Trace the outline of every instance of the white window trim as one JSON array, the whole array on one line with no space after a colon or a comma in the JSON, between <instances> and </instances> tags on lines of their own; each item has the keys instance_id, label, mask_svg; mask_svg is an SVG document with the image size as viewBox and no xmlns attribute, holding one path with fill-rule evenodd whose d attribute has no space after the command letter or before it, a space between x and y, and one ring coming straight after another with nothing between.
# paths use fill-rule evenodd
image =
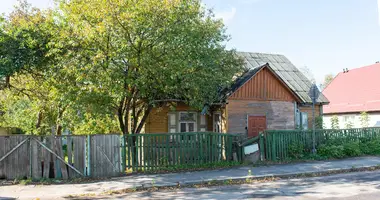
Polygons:
<instances>
[{"instance_id":1,"label":"white window trim","mask_svg":"<svg viewBox=\"0 0 380 200\"><path fill-rule=\"evenodd\" d=\"M222 115L220 111L216 111L218 112L214 112L213 115L213 124L212 122L213 126L212 129L213 133L215 129L215 114L219 114L221 124L220 125L220 133L222 133Z\"/></svg>"},{"instance_id":2,"label":"white window trim","mask_svg":"<svg viewBox=\"0 0 380 200\"><path fill-rule=\"evenodd\" d=\"M178 112L178 121L177 119L178 132L181 133L181 123L194 123L194 132L197 132L198 128L197 130L198 126L197 128L197 112ZM183 113L187 114L189 113L193 113L195 117L195 120L194 121L190 121L186 120L187 121L183 121L179 120L181 119L181 114L183 114Z\"/></svg>"}]
</instances>

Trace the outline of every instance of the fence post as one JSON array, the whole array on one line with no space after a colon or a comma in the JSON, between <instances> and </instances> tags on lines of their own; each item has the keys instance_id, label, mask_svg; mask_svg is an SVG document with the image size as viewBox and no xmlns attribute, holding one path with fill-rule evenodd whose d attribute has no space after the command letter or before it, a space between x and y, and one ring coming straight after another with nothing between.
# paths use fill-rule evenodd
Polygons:
<instances>
[{"instance_id":1,"label":"fence post","mask_svg":"<svg viewBox=\"0 0 380 200\"><path fill-rule=\"evenodd\" d=\"M123 134L122 137L122 153L121 151L122 155L122 172L125 172L126 170L126 145L125 147L126 141L125 134Z\"/></svg>"},{"instance_id":2,"label":"fence post","mask_svg":"<svg viewBox=\"0 0 380 200\"><path fill-rule=\"evenodd\" d=\"M88 135L87 138L87 176L91 176L91 135Z\"/></svg>"},{"instance_id":3,"label":"fence post","mask_svg":"<svg viewBox=\"0 0 380 200\"><path fill-rule=\"evenodd\" d=\"M258 135L260 135L259 142L260 158L261 161L265 160L264 159L264 150L265 152L264 147L264 134L262 132Z\"/></svg>"}]
</instances>

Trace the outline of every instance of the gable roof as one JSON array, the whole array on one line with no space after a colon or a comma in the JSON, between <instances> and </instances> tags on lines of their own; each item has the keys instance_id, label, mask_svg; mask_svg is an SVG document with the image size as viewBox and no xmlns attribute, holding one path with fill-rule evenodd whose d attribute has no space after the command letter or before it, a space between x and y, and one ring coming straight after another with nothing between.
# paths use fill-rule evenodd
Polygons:
<instances>
[{"instance_id":1,"label":"gable roof","mask_svg":"<svg viewBox=\"0 0 380 200\"><path fill-rule=\"evenodd\" d=\"M253 76L263 67L267 65L282 82L304 103L311 103L312 101L308 94L312 85L311 81L296 68L285 56L277 54L254 53L242 52L237 52L237 55L243 58L245 62L245 67L249 70L241 76L241 78L237 79L232 87L232 90L235 90L243 84ZM322 93L317 100L318 103L327 103L329 102L325 96Z\"/></svg>"},{"instance_id":2,"label":"gable roof","mask_svg":"<svg viewBox=\"0 0 380 200\"><path fill-rule=\"evenodd\" d=\"M344 72L339 73L327 87L323 90L323 94L330 100L330 104L323 107L324 113L345 113L367 111L380 111L380 63L372 65L354 69Z\"/></svg>"}]
</instances>

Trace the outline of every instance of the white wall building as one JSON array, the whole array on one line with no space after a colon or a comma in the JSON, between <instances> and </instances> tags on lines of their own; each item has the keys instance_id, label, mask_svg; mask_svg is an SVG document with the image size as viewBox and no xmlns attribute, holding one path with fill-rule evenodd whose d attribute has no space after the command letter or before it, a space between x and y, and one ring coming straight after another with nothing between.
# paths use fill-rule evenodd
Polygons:
<instances>
[{"instance_id":1,"label":"white wall building","mask_svg":"<svg viewBox=\"0 0 380 200\"><path fill-rule=\"evenodd\" d=\"M324 125L327 129L331 128L331 119L334 115L338 116L340 128L346 128L348 123L352 124L353 128L362 128L361 119L361 112L367 112L369 117L368 124L369 127L380 127L380 62L375 64L351 70L345 70L337 75L331 83L323 90L323 94L327 97L330 103L327 105L323 106L323 115Z\"/></svg>"}]
</instances>

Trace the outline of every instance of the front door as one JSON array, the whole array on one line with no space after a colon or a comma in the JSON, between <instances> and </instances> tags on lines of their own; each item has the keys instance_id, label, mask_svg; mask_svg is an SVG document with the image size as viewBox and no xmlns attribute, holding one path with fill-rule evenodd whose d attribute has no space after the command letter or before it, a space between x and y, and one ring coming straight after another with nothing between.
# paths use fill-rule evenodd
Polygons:
<instances>
[{"instance_id":1,"label":"front door","mask_svg":"<svg viewBox=\"0 0 380 200\"><path fill-rule=\"evenodd\" d=\"M264 131L266 128L266 117L264 116L249 116L248 119L248 137L250 138L255 137L259 135L259 132Z\"/></svg>"}]
</instances>

